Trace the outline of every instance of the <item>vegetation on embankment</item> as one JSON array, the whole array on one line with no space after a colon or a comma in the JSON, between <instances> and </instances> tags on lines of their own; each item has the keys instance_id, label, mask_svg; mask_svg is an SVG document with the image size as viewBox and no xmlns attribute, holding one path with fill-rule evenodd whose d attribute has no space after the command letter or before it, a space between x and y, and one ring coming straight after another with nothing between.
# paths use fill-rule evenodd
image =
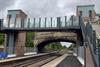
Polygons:
<instances>
[{"instance_id":1,"label":"vegetation on embankment","mask_svg":"<svg viewBox=\"0 0 100 67\"><path fill-rule=\"evenodd\" d=\"M47 52L55 51L59 51L68 47L64 46L62 46L60 42L52 42L54 43L50 43L46 45L45 46L43 50Z\"/></svg>"},{"instance_id":2,"label":"vegetation on embankment","mask_svg":"<svg viewBox=\"0 0 100 67\"><path fill-rule=\"evenodd\" d=\"M4 35L3 33L0 33L0 45L3 45L5 36Z\"/></svg>"},{"instance_id":3,"label":"vegetation on embankment","mask_svg":"<svg viewBox=\"0 0 100 67\"><path fill-rule=\"evenodd\" d=\"M70 45L72 46L68 47L68 50L74 50L74 48L80 47L78 46L80 45L72 44Z\"/></svg>"},{"instance_id":4,"label":"vegetation on embankment","mask_svg":"<svg viewBox=\"0 0 100 67\"><path fill-rule=\"evenodd\" d=\"M33 38L34 40L34 34L36 33L32 32L27 32L26 35L26 42L25 47L34 47Z\"/></svg>"},{"instance_id":5,"label":"vegetation on embankment","mask_svg":"<svg viewBox=\"0 0 100 67\"><path fill-rule=\"evenodd\" d=\"M95 40L97 41L97 45L95 46L100 46L100 39Z\"/></svg>"},{"instance_id":6,"label":"vegetation on embankment","mask_svg":"<svg viewBox=\"0 0 100 67\"><path fill-rule=\"evenodd\" d=\"M44 51L48 52L55 51L60 51L65 52L65 50L67 54L67 51L71 51L69 50L73 51L75 47L76 48L80 46L74 44L70 44L72 45L68 47L64 46L61 46L63 45L59 42L55 42L47 44L44 48ZM66 43L66 45L67 45L67 44Z\"/></svg>"}]
</instances>

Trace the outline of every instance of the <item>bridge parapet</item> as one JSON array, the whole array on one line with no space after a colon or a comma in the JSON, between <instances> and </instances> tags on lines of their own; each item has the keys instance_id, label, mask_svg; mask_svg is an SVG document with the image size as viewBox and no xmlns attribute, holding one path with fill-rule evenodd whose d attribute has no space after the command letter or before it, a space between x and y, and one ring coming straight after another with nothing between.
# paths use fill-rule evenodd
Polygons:
<instances>
[{"instance_id":1,"label":"bridge parapet","mask_svg":"<svg viewBox=\"0 0 100 67\"><path fill-rule=\"evenodd\" d=\"M5 25L3 25L2 30L36 30L34 29L38 30L42 29L47 30L54 29L58 30L56 29L74 29L77 28L75 29L79 28L79 24L78 17L74 16L70 16L72 17L68 20L67 21L67 16L59 17L41 17L30 19L27 20L27 15L21 10L8 10L7 22L6 20L7 24Z\"/></svg>"}]
</instances>

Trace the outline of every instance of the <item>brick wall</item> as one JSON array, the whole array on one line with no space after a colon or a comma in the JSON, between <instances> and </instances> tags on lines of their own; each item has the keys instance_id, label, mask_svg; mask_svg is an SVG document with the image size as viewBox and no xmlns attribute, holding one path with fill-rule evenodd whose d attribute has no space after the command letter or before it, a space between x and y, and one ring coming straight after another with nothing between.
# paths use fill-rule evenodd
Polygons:
<instances>
[{"instance_id":1,"label":"brick wall","mask_svg":"<svg viewBox=\"0 0 100 67\"><path fill-rule=\"evenodd\" d=\"M16 56L23 56L24 54L24 50L26 38L26 33L25 32L21 32L19 33L18 34L16 38L15 47L16 52L15 50L16 53Z\"/></svg>"}]
</instances>

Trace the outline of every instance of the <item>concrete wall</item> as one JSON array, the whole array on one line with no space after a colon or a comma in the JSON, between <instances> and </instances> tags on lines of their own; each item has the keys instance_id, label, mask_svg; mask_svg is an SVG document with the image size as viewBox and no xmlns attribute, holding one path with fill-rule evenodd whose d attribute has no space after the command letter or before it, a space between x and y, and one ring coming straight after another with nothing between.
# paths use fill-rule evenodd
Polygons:
<instances>
[{"instance_id":1,"label":"concrete wall","mask_svg":"<svg viewBox=\"0 0 100 67\"><path fill-rule=\"evenodd\" d=\"M78 49L78 57L81 57L84 61L84 46L80 47Z\"/></svg>"},{"instance_id":2,"label":"concrete wall","mask_svg":"<svg viewBox=\"0 0 100 67\"><path fill-rule=\"evenodd\" d=\"M77 56L77 58L84 67L84 57L85 59L84 54L84 46L80 46L82 47L74 48L74 56Z\"/></svg>"}]
</instances>

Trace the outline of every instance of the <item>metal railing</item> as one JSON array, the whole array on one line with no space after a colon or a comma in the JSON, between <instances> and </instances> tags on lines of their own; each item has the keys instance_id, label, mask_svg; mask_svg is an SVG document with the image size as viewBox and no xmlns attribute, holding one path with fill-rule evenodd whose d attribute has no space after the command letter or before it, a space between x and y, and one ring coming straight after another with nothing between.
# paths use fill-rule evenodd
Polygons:
<instances>
[{"instance_id":1,"label":"metal railing","mask_svg":"<svg viewBox=\"0 0 100 67\"><path fill-rule=\"evenodd\" d=\"M97 39L97 44L96 53L98 56L98 61L99 67L100 67L100 35L97 33L96 32L97 37L96 35Z\"/></svg>"},{"instance_id":2,"label":"metal railing","mask_svg":"<svg viewBox=\"0 0 100 67\"><path fill-rule=\"evenodd\" d=\"M14 20L10 18L9 19L9 20L6 25L2 24L3 22L0 22L2 25L1 28L4 29L56 29L67 28L65 29L70 28L79 28L79 26L78 17L72 16L71 17L67 22L67 16L63 16L65 17L47 17L49 18L45 17L44 18L42 17L43 18L39 17L39 18L28 19L28 21L23 21L25 22L19 21L16 17L16 20Z\"/></svg>"},{"instance_id":3,"label":"metal railing","mask_svg":"<svg viewBox=\"0 0 100 67\"><path fill-rule=\"evenodd\" d=\"M88 46L92 57L91 59L92 59L95 66L97 66L96 61L95 61L95 58L93 54L95 53L93 52L93 48L92 48L92 42L90 38L91 38L91 36L87 35L91 33L88 33L88 30L86 29L89 28L92 25L90 24L90 26L88 25L87 28L86 27L84 23L83 18L81 16L79 16L79 23L80 23L80 28L82 33L82 36L83 36L83 41L84 43L86 42L86 43L89 43L87 45L84 45L86 47ZM91 28L91 31L90 31L92 33L93 29ZM85 59L85 62L86 62L86 59ZM85 63L85 64L87 64ZM88 26L89 26L89 27Z\"/></svg>"}]
</instances>

